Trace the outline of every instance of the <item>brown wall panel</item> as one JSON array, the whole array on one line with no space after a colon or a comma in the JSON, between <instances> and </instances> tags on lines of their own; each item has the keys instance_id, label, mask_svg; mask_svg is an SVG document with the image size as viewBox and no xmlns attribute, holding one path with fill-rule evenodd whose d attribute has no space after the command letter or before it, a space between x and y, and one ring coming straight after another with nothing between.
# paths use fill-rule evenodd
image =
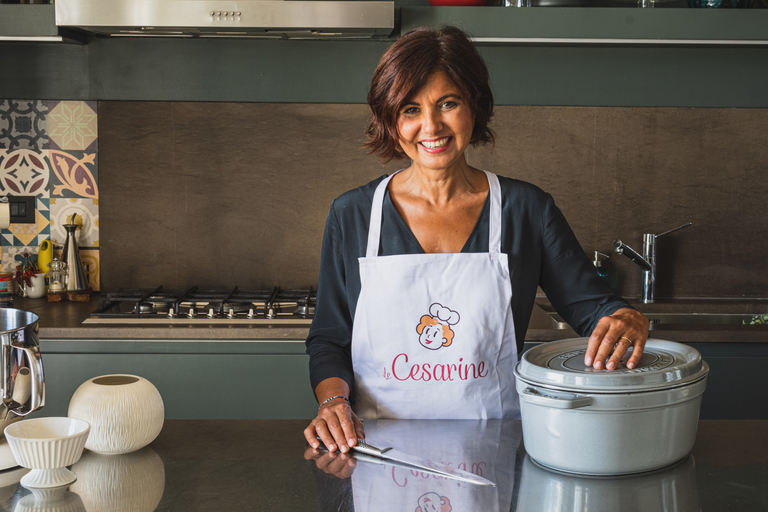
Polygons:
<instances>
[{"instance_id":1,"label":"brown wall panel","mask_svg":"<svg viewBox=\"0 0 768 512\"><path fill-rule=\"evenodd\" d=\"M121 102L99 103L99 163L103 290L132 286L152 287L213 286L304 286L316 284L323 227L330 202L341 193L398 167L394 164L384 166L360 149L369 115L366 105ZM759 140L768 130L768 111L761 109L623 108L597 107L527 107L499 106L492 122L498 139L494 147L469 150L469 163L497 173L533 182L553 194L587 252L598 250L613 255L608 265L615 289L628 296L640 295L640 270L625 257L611 253L613 239L619 238L640 251L643 232L660 232L692 220L695 226L660 239L658 296L766 296L768 276L762 257L767 248L768 209L765 205L764 167L768 161L768 150Z\"/></svg>"}]
</instances>

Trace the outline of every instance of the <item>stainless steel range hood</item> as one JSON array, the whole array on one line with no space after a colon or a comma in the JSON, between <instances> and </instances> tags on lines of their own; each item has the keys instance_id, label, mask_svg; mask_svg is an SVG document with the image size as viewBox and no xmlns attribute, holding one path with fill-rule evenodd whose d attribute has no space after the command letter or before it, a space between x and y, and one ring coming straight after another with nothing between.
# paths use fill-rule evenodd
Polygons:
<instances>
[{"instance_id":1,"label":"stainless steel range hood","mask_svg":"<svg viewBox=\"0 0 768 512\"><path fill-rule=\"evenodd\" d=\"M293 38L363 38L386 37L394 31L394 1L260 0L231 1L215 0L55 0L56 24L61 27L78 28L97 35L121 36L216 37Z\"/></svg>"}]
</instances>

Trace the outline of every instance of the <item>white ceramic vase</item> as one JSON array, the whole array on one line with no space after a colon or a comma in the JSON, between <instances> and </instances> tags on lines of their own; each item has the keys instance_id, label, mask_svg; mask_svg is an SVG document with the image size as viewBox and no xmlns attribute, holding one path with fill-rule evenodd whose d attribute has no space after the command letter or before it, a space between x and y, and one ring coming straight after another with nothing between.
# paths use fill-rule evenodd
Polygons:
<instances>
[{"instance_id":1,"label":"white ceramic vase","mask_svg":"<svg viewBox=\"0 0 768 512\"><path fill-rule=\"evenodd\" d=\"M146 446L156 438L162 429L164 418L164 407L161 395L152 383L139 376L121 374L100 376L88 380L77 389L69 403L68 417L83 419L91 423L91 433L85 446L89 450L101 454L113 455L133 452Z\"/></svg>"}]
</instances>

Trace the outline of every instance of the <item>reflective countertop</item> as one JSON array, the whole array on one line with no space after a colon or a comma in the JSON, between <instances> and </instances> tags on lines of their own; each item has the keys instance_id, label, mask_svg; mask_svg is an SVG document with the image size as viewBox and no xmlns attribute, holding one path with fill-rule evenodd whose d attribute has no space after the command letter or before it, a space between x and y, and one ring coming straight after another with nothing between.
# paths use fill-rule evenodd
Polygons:
<instances>
[{"instance_id":1,"label":"reflective countertop","mask_svg":"<svg viewBox=\"0 0 768 512\"><path fill-rule=\"evenodd\" d=\"M33 494L17 482L27 469L0 471L0 510L95 511L317 511L491 511L761 511L768 510L768 420L701 420L693 454L670 468L633 476L596 478L558 473L539 467L525 452L520 421L366 421L367 440L464 468L498 483L496 487L477 486L391 465L334 457L314 459L302 436L305 420L168 420L158 438L150 446L130 455L102 456L86 451L81 460L71 468L79 478L74 484L51 495ZM610 450L594 438L595 450Z\"/></svg>"}]
</instances>

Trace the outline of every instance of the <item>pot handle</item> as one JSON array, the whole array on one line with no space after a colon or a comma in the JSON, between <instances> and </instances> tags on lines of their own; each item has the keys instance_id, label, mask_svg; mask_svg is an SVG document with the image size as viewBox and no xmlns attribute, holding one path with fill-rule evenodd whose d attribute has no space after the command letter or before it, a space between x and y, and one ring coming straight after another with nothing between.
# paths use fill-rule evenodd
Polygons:
<instances>
[{"instance_id":1,"label":"pot handle","mask_svg":"<svg viewBox=\"0 0 768 512\"><path fill-rule=\"evenodd\" d=\"M521 394L521 399L532 404L563 409L574 409L588 406L592 404L593 400L591 396L586 396L573 393L546 390L530 387L526 387Z\"/></svg>"}]
</instances>

